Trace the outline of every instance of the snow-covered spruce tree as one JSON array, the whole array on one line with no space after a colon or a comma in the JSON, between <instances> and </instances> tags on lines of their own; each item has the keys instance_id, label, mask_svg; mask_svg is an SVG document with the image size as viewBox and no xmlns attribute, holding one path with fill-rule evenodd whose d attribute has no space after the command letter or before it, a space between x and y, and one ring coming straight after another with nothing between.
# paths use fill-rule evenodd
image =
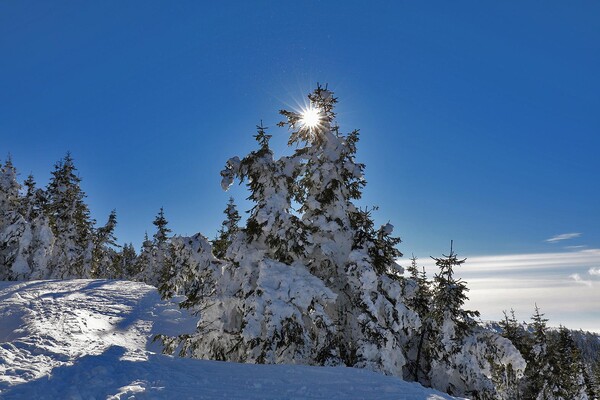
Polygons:
<instances>
[{"instance_id":1,"label":"snow-covered spruce tree","mask_svg":"<svg viewBox=\"0 0 600 400\"><path fill-rule=\"evenodd\" d=\"M139 272L136 279L158 288L162 284L161 280L164 275L165 261L170 246L168 234L172 231L168 227L168 222L165 216L163 207L161 207L152 224L156 227L156 231L151 241L147 236L142 244L142 248L137 261Z\"/></svg>"},{"instance_id":2,"label":"snow-covered spruce tree","mask_svg":"<svg viewBox=\"0 0 600 400\"><path fill-rule=\"evenodd\" d=\"M113 268L120 273L120 278L127 279L134 279L137 275L139 271L137 269L137 255L134 247L132 243L122 245L122 249L119 253L115 261L117 264L117 266Z\"/></svg>"},{"instance_id":3,"label":"snow-covered spruce tree","mask_svg":"<svg viewBox=\"0 0 600 400\"><path fill-rule=\"evenodd\" d=\"M556 384L556 388L553 393L554 399L561 399L588 400L586 389L587 388L584 375L584 368L579 350L577 348L569 330L561 325L557 334L552 343L552 370L553 380Z\"/></svg>"},{"instance_id":4,"label":"snow-covered spruce tree","mask_svg":"<svg viewBox=\"0 0 600 400\"><path fill-rule=\"evenodd\" d=\"M486 330L476 325L474 318L479 316L479 312L462 309L467 298L468 289L465 282L455 277L454 269L464 263L467 259L458 259L451 246L449 255L434 259L439 270L434 277L433 291L432 332L429 344L432 358L431 362L430 383L432 387L454 395L465 395L475 399L509 399L513 390L512 381L519 379L526 366L525 360L510 341L495 333Z\"/></svg>"},{"instance_id":5,"label":"snow-covered spruce tree","mask_svg":"<svg viewBox=\"0 0 600 400\"><path fill-rule=\"evenodd\" d=\"M122 272L118 270L119 264L117 260L118 254L115 248L118 247L114 231L117 224L116 211L112 209L107 222L104 226L98 228L94 231L93 240L92 262L91 277L114 279L122 277Z\"/></svg>"},{"instance_id":6,"label":"snow-covered spruce tree","mask_svg":"<svg viewBox=\"0 0 600 400\"><path fill-rule=\"evenodd\" d=\"M187 302L188 307L202 311L197 333L171 342L170 351L179 345L185 353L196 357L267 363L282 362L327 365L341 364L367 368L401 376L404 359L401 343L419 321L417 315L406 308L401 299L401 270L393 260L401 254L395 247L399 240L393 237L390 223L375 230L369 210L360 210L351 202L359 197L364 181L362 174L363 165L354 161L358 131L343 136L335 123L333 108L336 101L331 92L319 86L309 97L313 123L299 113L282 111L288 120L280 124L291 129L289 144L297 147L292 156L275 159L269 145L269 136L261 124L255 137L260 148L243 158L231 157L222 173L222 187L227 188L237 179L247 184L254 205L244 228L240 229L227 250L221 267L205 271L212 277L200 281L213 283L214 291L200 290L203 295ZM297 210L292 210L292 200L300 204Z\"/></svg>"},{"instance_id":7,"label":"snow-covered spruce tree","mask_svg":"<svg viewBox=\"0 0 600 400\"><path fill-rule=\"evenodd\" d=\"M429 375L431 367L430 363L432 359L430 345L430 335L432 335L433 312L431 283L428 279L424 267L419 269L417 262L417 258L413 255L411 259L411 263L406 269L409 275L403 287L403 295L405 303L410 309L417 313L420 320L420 324L406 342L404 347L407 358L407 362L404 373L404 379L429 384Z\"/></svg>"},{"instance_id":8,"label":"snow-covered spruce tree","mask_svg":"<svg viewBox=\"0 0 600 400\"><path fill-rule=\"evenodd\" d=\"M75 174L76 169L71 156L68 152L64 159L56 164L46 191L47 201L45 208L55 240L50 265L50 277L63 279L74 278L91 277L93 242L93 226L94 222L91 218L89 209L84 200L86 196L80 186L81 179Z\"/></svg>"},{"instance_id":9,"label":"snow-covered spruce tree","mask_svg":"<svg viewBox=\"0 0 600 400\"><path fill-rule=\"evenodd\" d=\"M18 279L19 271L28 269L26 263L22 256L22 252L23 248L28 246L28 225L19 211L20 207L20 198L19 191L21 187L17 180L17 172L10 157L9 157L0 169L0 280L11 280Z\"/></svg>"},{"instance_id":10,"label":"snow-covered spruce tree","mask_svg":"<svg viewBox=\"0 0 600 400\"><path fill-rule=\"evenodd\" d=\"M227 249L231 246L232 242L239 230L238 224L241 218L237 210L233 197L230 197L226 208L224 211L226 218L223 222L215 239L212 243L214 256L220 259L225 258Z\"/></svg>"},{"instance_id":11,"label":"snow-covered spruce tree","mask_svg":"<svg viewBox=\"0 0 600 400\"><path fill-rule=\"evenodd\" d=\"M335 349L344 364L366 368L401 376L405 359L400 348L418 317L401 302L401 271L394 260L402 254L394 247L400 240L391 235L393 228L389 223L375 230L369 210L359 210L352 201L360 199L365 182L363 175L364 165L355 161L358 131L343 135L336 122L334 109L337 101L332 92L320 86L308 96L310 104L306 112L280 111L288 119L280 124L291 129L289 144L297 146L294 157L300 161L294 199L300 204L301 220L310 234L305 263L313 274L323 280L336 295L335 308L327 310L336 323Z\"/></svg>"},{"instance_id":12,"label":"snow-covered spruce tree","mask_svg":"<svg viewBox=\"0 0 600 400\"><path fill-rule=\"evenodd\" d=\"M299 261L303 257L305 232L300 220L291 213L291 194L296 168L291 158L274 159L266 129L261 124L255 137L260 147L241 160L237 157L230 159L222 173L222 186L227 189L235 178L246 183L250 191L250 199L255 203L243 228L236 234L225 254L225 261L211 260L212 251L206 242L203 250L194 252L195 262L197 278L192 285L193 289L182 305L200 312L197 334L166 340L167 350L172 351L179 347L181 353L195 357L258 363L291 363L314 364L327 363L330 359L333 322L325 312L325 307L334 301L335 296L320 280L309 273L305 265Z\"/></svg>"},{"instance_id":13,"label":"snow-covered spruce tree","mask_svg":"<svg viewBox=\"0 0 600 400\"><path fill-rule=\"evenodd\" d=\"M531 336L531 349L527 357L527 367L525 371L525 385L523 398L529 400L548 400L557 398L552 394L557 390L557 383L554 378L553 373L553 350L548 335L549 334L547 326L548 319L544 317L536 303L534 313L530 320L532 320L531 327L532 332Z\"/></svg>"},{"instance_id":14,"label":"snow-covered spruce tree","mask_svg":"<svg viewBox=\"0 0 600 400\"><path fill-rule=\"evenodd\" d=\"M44 190L36 187L36 183L33 176L30 174L24 183L26 190L24 196L21 197L20 212L23 217L28 223L28 227L23 236L26 240L22 240L22 253L28 267L26 271L21 271L21 273L16 275L16 279L30 280L41 279L46 279L49 275L49 263L52 255L54 242L54 236L50 227L49 220L44 211L47 203L46 194Z\"/></svg>"}]
</instances>

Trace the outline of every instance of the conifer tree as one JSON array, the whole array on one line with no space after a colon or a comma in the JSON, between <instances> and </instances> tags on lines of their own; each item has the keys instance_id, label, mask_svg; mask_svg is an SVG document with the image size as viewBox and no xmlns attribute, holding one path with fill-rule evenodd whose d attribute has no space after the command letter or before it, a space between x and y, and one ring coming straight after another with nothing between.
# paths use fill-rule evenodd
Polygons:
<instances>
[{"instance_id":1,"label":"conifer tree","mask_svg":"<svg viewBox=\"0 0 600 400\"><path fill-rule=\"evenodd\" d=\"M167 227L168 223L164 215L164 210L162 206L158 213L153 222L153 224L156 228L156 232L153 236L156 244L160 246L165 243L168 239L168 235L172 231Z\"/></svg>"},{"instance_id":2,"label":"conifer tree","mask_svg":"<svg viewBox=\"0 0 600 400\"><path fill-rule=\"evenodd\" d=\"M91 218L89 209L84 200L86 196L80 186L81 179L76 174L76 168L69 152L64 159L56 164L47 188L47 202L45 212L48 217L55 239L51 264L51 276L59 279L90 277L92 264L93 238L93 226L94 222Z\"/></svg>"},{"instance_id":3,"label":"conifer tree","mask_svg":"<svg viewBox=\"0 0 600 400\"><path fill-rule=\"evenodd\" d=\"M164 279L169 273L164 269L167 268L165 262L170 249L169 236L168 236L171 231L167 226L168 222L164 214L164 209L161 207L152 224L156 227L156 231L153 236L153 240L149 240L147 236L142 245L142 249L138 261L138 267L139 273L137 279L158 288L164 283Z\"/></svg>"},{"instance_id":4,"label":"conifer tree","mask_svg":"<svg viewBox=\"0 0 600 400\"><path fill-rule=\"evenodd\" d=\"M23 261L20 253L23 246L23 236L27 228L26 223L19 211L20 201L19 191L21 187L17 180L17 172L10 157L9 157L0 169L0 280L9 280L18 279L18 274L17 270L23 269L22 265Z\"/></svg>"},{"instance_id":5,"label":"conifer tree","mask_svg":"<svg viewBox=\"0 0 600 400\"><path fill-rule=\"evenodd\" d=\"M551 360L551 349L549 346L548 336L547 319L536 304L534 313L531 318L532 340L531 352L527 360L528 363L525 372L525 377L527 385L525 389L524 396L525 399L537 399L540 395L542 399L551 399L554 388Z\"/></svg>"},{"instance_id":6,"label":"conifer tree","mask_svg":"<svg viewBox=\"0 0 600 400\"><path fill-rule=\"evenodd\" d=\"M417 263L417 258L413 255L410 266L406 267L410 278L407 282L404 289L404 295L408 307L418 314L420 321L420 326L407 342L408 372L404 374L406 379L426 383L428 380L431 359L429 338L432 333L432 309L431 298L432 296L431 283L427 278L424 267L419 269Z\"/></svg>"},{"instance_id":7,"label":"conifer tree","mask_svg":"<svg viewBox=\"0 0 600 400\"><path fill-rule=\"evenodd\" d=\"M306 262L313 274L326 282L336 295L335 311L331 314L337 325L337 335L333 344L333 353L338 354L346 365L365 367L399 375L405 362L404 355L395 350L395 346L403 339L406 322L417 318L397 299L401 286L401 274L394 260L402 254L394 247L401 239L392 236L393 226L389 223L375 230L369 209L359 210L352 202L361 198L365 182L363 173L364 165L355 161L358 130L343 135L336 121L335 107L337 100L326 87L318 86L308 97L310 106L302 113L284 110L280 112L287 119L278 126L287 126L291 132L288 144L297 146L293 159L300 160L296 168L294 198L300 205L301 220L307 232Z\"/></svg>"},{"instance_id":8,"label":"conifer tree","mask_svg":"<svg viewBox=\"0 0 600 400\"><path fill-rule=\"evenodd\" d=\"M587 398L586 389L586 384L584 376L583 366L580 353L576 346L568 329L561 325L557 336L552 344L551 359L551 371L554 389L552 395L556 399L582 399Z\"/></svg>"},{"instance_id":9,"label":"conifer tree","mask_svg":"<svg viewBox=\"0 0 600 400\"><path fill-rule=\"evenodd\" d=\"M95 230L93 238L92 269L91 272L92 277L98 277L114 279L121 276L121 272L114 269L118 266L117 257L117 253L114 247L118 247L114 233L117 223L116 214L116 210L112 210L109 216L107 223L103 226Z\"/></svg>"},{"instance_id":10,"label":"conifer tree","mask_svg":"<svg viewBox=\"0 0 600 400\"><path fill-rule=\"evenodd\" d=\"M155 258L154 255L154 247L153 241L150 240L147 232L145 232L144 237L141 246L140 253L136 260L136 265L135 269L137 272L135 279L147 283L151 279L152 273L155 270L154 265Z\"/></svg>"},{"instance_id":11,"label":"conifer tree","mask_svg":"<svg viewBox=\"0 0 600 400\"><path fill-rule=\"evenodd\" d=\"M492 332L487 331L476 324L475 318L479 316L479 312L464 309L468 289L465 282L455 277L455 268L460 266L467 260L458 258L451 243L450 253L440 258L433 257L439 270L434 277L433 285L432 324L429 345L431 361L430 382L431 386L451 394L480 399L511 399L515 382L525 368L525 362L510 341Z\"/></svg>"},{"instance_id":12,"label":"conifer tree","mask_svg":"<svg viewBox=\"0 0 600 400\"><path fill-rule=\"evenodd\" d=\"M49 268L55 239L51 229L49 220L44 211L47 203L47 198L44 190L36 187L36 183L34 177L30 174L24 183L26 190L24 196L21 197L20 212L27 224L27 228L24 235L28 240L24 241L22 248L23 257L26 261L27 268L22 269L19 279L44 279L50 276Z\"/></svg>"},{"instance_id":13,"label":"conifer tree","mask_svg":"<svg viewBox=\"0 0 600 400\"><path fill-rule=\"evenodd\" d=\"M138 273L137 266L137 255L134 247L132 243L124 244L117 260L120 265L114 269L120 272L122 278L127 279L134 279Z\"/></svg>"},{"instance_id":14,"label":"conifer tree","mask_svg":"<svg viewBox=\"0 0 600 400\"><path fill-rule=\"evenodd\" d=\"M226 208L224 211L226 218L223 222L221 227L218 232L217 237L212 243L213 250L215 257L222 259L226 257L226 251L231 245L235 236L239 232L239 228L238 224L241 218L237 210L233 197L230 197Z\"/></svg>"}]
</instances>

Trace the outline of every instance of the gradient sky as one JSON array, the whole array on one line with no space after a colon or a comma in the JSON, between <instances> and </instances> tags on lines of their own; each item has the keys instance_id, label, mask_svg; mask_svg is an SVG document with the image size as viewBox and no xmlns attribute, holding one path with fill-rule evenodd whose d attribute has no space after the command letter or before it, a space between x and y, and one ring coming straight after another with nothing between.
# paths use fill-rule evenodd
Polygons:
<instances>
[{"instance_id":1,"label":"gradient sky","mask_svg":"<svg viewBox=\"0 0 600 400\"><path fill-rule=\"evenodd\" d=\"M367 185L361 205L379 205L377 223L391 222L403 240L400 251L423 258L448 252L451 238L459 254L469 258L464 268L465 279L473 279L472 302L490 318L511 307L524 308L517 316L528 320L536 300L551 322L600 331L600 266L600 67L600 3L595 1L449 2L345 2L55 1L0 1L0 160L10 153L22 179L32 172L41 186L46 184L54 164L69 150L75 159L93 216L103 223L112 208L118 210L118 240L139 244L161 205L175 233L215 235L229 194L221 191L219 173L228 157L245 155L256 146L252 137L261 118L270 129L277 154L285 153L286 130L275 128L280 108L294 108L318 82L327 83L339 98L338 119L343 130L361 129L358 159L366 164ZM242 209L247 209L243 187L231 191ZM556 304L588 310L578 317ZM508 256L512 268L497 265Z\"/></svg>"}]
</instances>

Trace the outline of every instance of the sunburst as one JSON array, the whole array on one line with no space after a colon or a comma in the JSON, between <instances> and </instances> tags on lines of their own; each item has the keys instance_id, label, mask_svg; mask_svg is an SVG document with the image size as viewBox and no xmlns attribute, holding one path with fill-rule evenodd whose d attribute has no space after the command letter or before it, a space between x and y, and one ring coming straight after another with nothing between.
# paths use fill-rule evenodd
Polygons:
<instances>
[{"instance_id":1,"label":"sunburst","mask_svg":"<svg viewBox=\"0 0 600 400\"><path fill-rule=\"evenodd\" d=\"M312 131L320 125L322 121L322 116L320 110L311 106L310 106L302 110L300 121L301 126L306 128Z\"/></svg>"}]
</instances>

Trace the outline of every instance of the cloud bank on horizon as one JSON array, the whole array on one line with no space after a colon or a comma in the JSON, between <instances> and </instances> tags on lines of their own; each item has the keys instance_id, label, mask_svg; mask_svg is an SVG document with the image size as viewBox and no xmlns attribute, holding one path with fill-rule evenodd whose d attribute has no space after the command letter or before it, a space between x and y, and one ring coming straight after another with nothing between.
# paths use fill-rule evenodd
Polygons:
<instances>
[{"instance_id":1,"label":"cloud bank on horizon","mask_svg":"<svg viewBox=\"0 0 600 400\"><path fill-rule=\"evenodd\" d=\"M564 325L572 329L581 329L600 333L600 267L593 267L600 264L600 248L582 249L584 250L543 253L498 255L468 257L464 265L455 271L458 276L466 281L470 290L468 294L470 299L466 307L479 310L484 320L498 320L502 318L502 311L514 309L518 319L529 322L536 303L550 320L549 324L553 326ZM426 268L430 276L437 270L432 259L419 259L418 263Z\"/></svg>"}]
</instances>

